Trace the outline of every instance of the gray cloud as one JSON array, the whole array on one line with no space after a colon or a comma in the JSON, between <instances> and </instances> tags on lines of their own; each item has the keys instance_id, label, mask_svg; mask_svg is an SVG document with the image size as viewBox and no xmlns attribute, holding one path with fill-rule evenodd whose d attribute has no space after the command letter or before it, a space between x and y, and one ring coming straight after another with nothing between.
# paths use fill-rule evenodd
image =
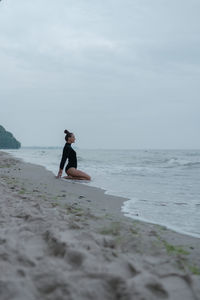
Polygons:
<instances>
[{"instance_id":1,"label":"gray cloud","mask_svg":"<svg viewBox=\"0 0 200 300\"><path fill-rule=\"evenodd\" d=\"M16 135L23 145L61 145L63 141L63 129L68 128L76 133L78 137L77 142L80 147L123 148L199 148L199 123L197 114L200 108L199 97L200 58L198 49L200 44L199 31L199 22L200 3L196 0L159 1L135 0L104 0L100 1L84 0L34 1L21 0L15 1L7 0L0 3L0 84L0 123Z\"/></svg>"}]
</instances>

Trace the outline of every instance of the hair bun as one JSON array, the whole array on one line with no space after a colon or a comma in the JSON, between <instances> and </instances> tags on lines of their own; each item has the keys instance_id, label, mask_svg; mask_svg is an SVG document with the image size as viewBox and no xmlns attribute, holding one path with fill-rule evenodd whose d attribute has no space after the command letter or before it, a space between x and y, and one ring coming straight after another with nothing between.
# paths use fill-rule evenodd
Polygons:
<instances>
[{"instance_id":1,"label":"hair bun","mask_svg":"<svg viewBox=\"0 0 200 300\"><path fill-rule=\"evenodd\" d=\"M64 133L67 134L70 132L68 130L64 130Z\"/></svg>"}]
</instances>

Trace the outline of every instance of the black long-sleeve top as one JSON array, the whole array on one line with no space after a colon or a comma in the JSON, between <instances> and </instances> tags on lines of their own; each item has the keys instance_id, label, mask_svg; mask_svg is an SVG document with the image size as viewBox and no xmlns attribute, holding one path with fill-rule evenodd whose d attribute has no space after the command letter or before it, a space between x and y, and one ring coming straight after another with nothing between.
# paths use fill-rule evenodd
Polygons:
<instances>
[{"instance_id":1,"label":"black long-sleeve top","mask_svg":"<svg viewBox=\"0 0 200 300\"><path fill-rule=\"evenodd\" d=\"M67 171L68 169L72 167L77 168L77 160L76 153L69 143L66 143L63 149L63 152L60 164L60 169L63 170L65 164L67 159L68 159L68 163L65 170Z\"/></svg>"}]
</instances>

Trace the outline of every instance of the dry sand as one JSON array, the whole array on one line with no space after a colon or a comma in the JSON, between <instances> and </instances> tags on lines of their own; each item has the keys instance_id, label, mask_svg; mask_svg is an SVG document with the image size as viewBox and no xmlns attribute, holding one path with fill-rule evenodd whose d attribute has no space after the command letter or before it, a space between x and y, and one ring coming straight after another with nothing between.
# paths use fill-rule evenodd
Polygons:
<instances>
[{"instance_id":1,"label":"dry sand","mask_svg":"<svg viewBox=\"0 0 200 300\"><path fill-rule=\"evenodd\" d=\"M10 156L4 152L0 152L0 285L0 299L33 300L69 300L90 299L98 300L117 299L124 300L179 299L183 300L200 299L200 239L176 233L163 227L146 223L135 221L126 217L120 212L124 199L107 195L102 190L74 182L56 179L53 174L42 167L25 163Z\"/></svg>"}]
</instances>

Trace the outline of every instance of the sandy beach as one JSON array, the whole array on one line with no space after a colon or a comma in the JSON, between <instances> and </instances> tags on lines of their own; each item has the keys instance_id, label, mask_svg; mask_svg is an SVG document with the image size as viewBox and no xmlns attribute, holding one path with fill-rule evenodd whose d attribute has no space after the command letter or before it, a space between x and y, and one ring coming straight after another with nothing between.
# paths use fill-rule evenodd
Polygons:
<instances>
[{"instance_id":1,"label":"sandy beach","mask_svg":"<svg viewBox=\"0 0 200 300\"><path fill-rule=\"evenodd\" d=\"M108 195L102 190L67 180L56 179L54 174L42 167L26 163L14 158L6 153L0 151L0 270L0 300L14 299L19 300L65 300L93 299L98 300L116 299L125 300L133 299L140 300L163 299L180 300L200 299L200 239L170 231L164 227L141 222L125 217L121 211L121 207L125 199Z\"/></svg>"}]
</instances>

